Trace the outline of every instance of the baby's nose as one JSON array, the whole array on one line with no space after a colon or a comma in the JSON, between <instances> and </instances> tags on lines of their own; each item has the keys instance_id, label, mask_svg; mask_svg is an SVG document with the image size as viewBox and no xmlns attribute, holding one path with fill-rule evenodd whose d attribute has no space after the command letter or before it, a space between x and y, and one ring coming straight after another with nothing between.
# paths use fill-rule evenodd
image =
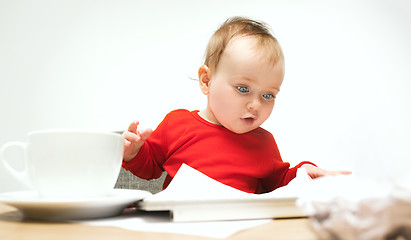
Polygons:
<instances>
[{"instance_id":1,"label":"baby's nose","mask_svg":"<svg viewBox=\"0 0 411 240\"><path fill-rule=\"evenodd\" d=\"M257 99L252 99L252 100L248 102L247 107L248 110L253 111L257 111L259 110L261 106L261 102Z\"/></svg>"}]
</instances>

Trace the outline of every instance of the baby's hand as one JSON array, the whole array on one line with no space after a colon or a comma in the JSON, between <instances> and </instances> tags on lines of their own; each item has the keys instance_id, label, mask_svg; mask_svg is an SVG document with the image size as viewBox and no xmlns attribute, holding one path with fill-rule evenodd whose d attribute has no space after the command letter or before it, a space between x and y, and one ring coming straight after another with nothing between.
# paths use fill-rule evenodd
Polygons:
<instances>
[{"instance_id":1,"label":"baby's hand","mask_svg":"<svg viewBox=\"0 0 411 240\"><path fill-rule=\"evenodd\" d=\"M138 153L146 139L151 135L152 131L151 129L147 129L143 131L138 130L139 121L133 121L130 125L128 129L128 130L123 132L124 142L124 152L123 161L127 162L134 158Z\"/></svg>"},{"instance_id":2,"label":"baby's hand","mask_svg":"<svg viewBox=\"0 0 411 240\"><path fill-rule=\"evenodd\" d=\"M333 176L347 174L351 174L351 172L349 171L331 171L320 168L310 164L305 164L301 166L304 167L306 169L307 173L312 179L324 176Z\"/></svg>"}]
</instances>

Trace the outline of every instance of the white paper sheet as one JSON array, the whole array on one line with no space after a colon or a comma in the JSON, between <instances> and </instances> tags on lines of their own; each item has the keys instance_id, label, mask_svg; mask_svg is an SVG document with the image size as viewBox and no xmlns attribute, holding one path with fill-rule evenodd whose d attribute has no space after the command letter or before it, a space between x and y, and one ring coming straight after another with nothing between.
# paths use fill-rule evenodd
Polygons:
<instances>
[{"instance_id":1,"label":"white paper sheet","mask_svg":"<svg viewBox=\"0 0 411 240\"><path fill-rule=\"evenodd\" d=\"M130 230L152 232L173 233L217 238L226 238L235 233L246 229L255 227L272 221L271 219L249 220L219 221L189 222L176 223L171 220L167 212L143 212L139 211L136 213L130 213L120 216L112 218L86 221L82 221L79 223L96 226L110 226L122 228ZM215 197L228 196L232 197L235 196L240 197L257 195L245 193L218 182L185 165L183 165L167 189L172 191L176 199L184 199L188 197L203 198L205 197L209 198L211 193ZM308 176L304 169L300 169L295 179L290 182L289 186L290 190L278 189L278 193L268 193L282 196L295 195L301 184L305 184L308 180Z\"/></svg>"},{"instance_id":2,"label":"white paper sheet","mask_svg":"<svg viewBox=\"0 0 411 240\"><path fill-rule=\"evenodd\" d=\"M148 197L154 199L160 199L159 196L169 199L171 195L173 201L188 200L211 200L233 198L250 198L254 199L263 198L275 198L298 197L301 189L311 181L311 180L304 168L297 169L297 176L286 186L275 190L269 193L261 194L257 194L247 193L234 188L219 182L213 179L191 167L183 163L179 170L165 191L161 192L158 194Z\"/></svg>"},{"instance_id":3,"label":"white paper sheet","mask_svg":"<svg viewBox=\"0 0 411 240\"><path fill-rule=\"evenodd\" d=\"M192 222L178 223L172 222L167 212L136 212L138 213L126 214L121 216L105 219L87 221L83 221L79 223L95 226L106 226L123 228L123 229L147 232L153 232L170 233L199 236L224 239L237 232L264 224L273 220L259 220L237 221L227 221L205 222Z\"/></svg>"},{"instance_id":4,"label":"white paper sheet","mask_svg":"<svg viewBox=\"0 0 411 240\"><path fill-rule=\"evenodd\" d=\"M290 217L301 217L306 216L296 205L299 189L310 181L305 169L300 169L295 179L286 186L269 193L261 194L257 194L247 193L221 183L200 172L195 169L183 164L166 190L154 195L147 197L142 201L138 203L139 207L145 210L152 211L171 211L173 220L177 222L236 220L267 219Z\"/></svg>"}]
</instances>

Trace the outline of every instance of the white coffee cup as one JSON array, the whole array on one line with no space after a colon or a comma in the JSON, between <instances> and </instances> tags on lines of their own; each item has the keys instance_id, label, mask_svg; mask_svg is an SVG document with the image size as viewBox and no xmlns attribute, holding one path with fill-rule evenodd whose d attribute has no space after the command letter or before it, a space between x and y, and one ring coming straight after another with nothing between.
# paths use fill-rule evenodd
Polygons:
<instances>
[{"instance_id":1,"label":"white coffee cup","mask_svg":"<svg viewBox=\"0 0 411 240\"><path fill-rule=\"evenodd\" d=\"M46 198L89 198L106 196L114 187L120 171L123 154L123 136L119 134L113 133L78 131L68 130L45 130L28 133L28 143L18 142L14 142L6 143L0 150L0 162L9 173L19 181L38 191L40 196ZM14 150L20 150L24 152L24 170L18 171L12 167L6 159L6 151Z\"/></svg>"}]
</instances>

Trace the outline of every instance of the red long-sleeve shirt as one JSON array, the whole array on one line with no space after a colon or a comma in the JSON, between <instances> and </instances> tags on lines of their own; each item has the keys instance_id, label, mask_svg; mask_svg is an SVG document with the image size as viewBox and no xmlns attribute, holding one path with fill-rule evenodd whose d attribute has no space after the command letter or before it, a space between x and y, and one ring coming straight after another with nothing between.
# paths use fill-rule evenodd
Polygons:
<instances>
[{"instance_id":1,"label":"red long-sleeve shirt","mask_svg":"<svg viewBox=\"0 0 411 240\"><path fill-rule=\"evenodd\" d=\"M268 192L287 184L296 176L297 168L307 162L303 162L290 169L290 164L282 161L278 148L272 134L261 128L242 134L237 134L223 127L210 123L199 116L197 111L190 112L186 110L176 110L169 113L143 145L136 157L128 162L123 162L123 167L137 176L148 180L160 177L165 170L168 174L162 188L166 188L180 167L184 163L220 182L243 191L251 193L259 193Z\"/></svg>"}]
</instances>

